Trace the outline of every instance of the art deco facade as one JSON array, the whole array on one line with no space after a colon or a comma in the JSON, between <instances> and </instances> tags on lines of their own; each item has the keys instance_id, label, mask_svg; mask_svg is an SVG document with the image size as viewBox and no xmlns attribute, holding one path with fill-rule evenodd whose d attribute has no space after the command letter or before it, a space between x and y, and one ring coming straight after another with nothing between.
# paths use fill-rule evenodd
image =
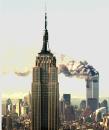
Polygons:
<instances>
[{"instance_id":1,"label":"art deco facade","mask_svg":"<svg viewBox=\"0 0 109 130\"><path fill-rule=\"evenodd\" d=\"M58 70L56 66L56 59L53 55L48 49L48 38L47 21L47 17L45 12L45 30L43 38L43 46L41 51L36 58L36 64L34 68L33 69L33 73L32 92L32 130L58 130L58 126L59 106L59 93L58 74Z\"/></svg>"}]
</instances>

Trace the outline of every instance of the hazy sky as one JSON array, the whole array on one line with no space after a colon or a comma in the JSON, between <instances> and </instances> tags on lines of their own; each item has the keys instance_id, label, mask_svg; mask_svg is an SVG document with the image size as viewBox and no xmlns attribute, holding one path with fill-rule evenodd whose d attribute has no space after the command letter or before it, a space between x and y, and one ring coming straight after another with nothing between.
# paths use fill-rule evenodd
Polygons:
<instances>
[{"instance_id":1,"label":"hazy sky","mask_svg":"<svg viewBox=\"0 0 109 130\"><path fill-rule=\"evenodd\" d=\"M62 54L69 57L73 60L85 60L92 65L99 71L100 75L100 96L109 96L109 84L108 67L109 69L108 55L109 47L108 49L109 37L109 0L46 0L47 6L48 19L49 41L50 48L53 53L57 56L57 61ZM35 62L35 58L40 51L42 46L42 42L44 26L44 10L45 0L0 0L0 89L2 93L6 92L16 94L20 93L20 95L25 92L29 90L31 87L32 78L31 74L27 76L18 76L14 74L14 71L21 72L26 72L29 68L29 70L34 66ZM62 95L63 92L68 93L72 93L72 96L77 97L85 97L85 83L84 79L71 78L65 77L63 74L59 75L60 91Z\"/></svg>"}]
</instances>

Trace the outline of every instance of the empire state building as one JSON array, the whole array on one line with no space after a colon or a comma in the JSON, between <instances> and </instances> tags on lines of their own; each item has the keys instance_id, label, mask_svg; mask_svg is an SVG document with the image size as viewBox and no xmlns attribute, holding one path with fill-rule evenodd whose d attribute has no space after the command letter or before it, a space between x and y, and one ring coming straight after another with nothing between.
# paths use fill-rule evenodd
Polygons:
<instances>
[{"instance_id":1,"label":"empire state building","mask_svg":"<svg viewBox=\"0 0 109 130\"><path fill-rule=\"evenodd\" d=\"M56 59L53 55L48 49L48 39L47 20L47 15L45 12L45 27L43 39L43 46L41 51L36 58L36 64L34 68L33 67L33 72L32 91L32 130L58 130L59 114L58 107L59 109L59 93L58 74L58 69L56 66Z\"/></svg>"}]
</instances>

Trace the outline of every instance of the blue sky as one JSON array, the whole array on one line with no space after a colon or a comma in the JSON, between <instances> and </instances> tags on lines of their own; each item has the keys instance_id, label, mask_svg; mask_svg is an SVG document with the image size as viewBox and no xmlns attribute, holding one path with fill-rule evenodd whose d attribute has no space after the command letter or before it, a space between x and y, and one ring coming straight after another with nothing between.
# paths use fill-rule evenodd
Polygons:
<instances>
[{"instance_id":1,"label":"blue sky","mask_svg":"<svg viewBox=\"0 0 109 130\"><path fill-rule=\"evenodd\" d=\"M99 71L100 75L100 96L108 96L109 87L108 86L108 69L109 65L108 58L109 31L109 0L46 0L47 6L48 20L49 40L50 48L57 57L57 61L59 56L63 54L71 59L76 60L85 60L92 65ZM36 54L40 51L42 45L42 41L44 26L44 12L45 0L2 0L0 2L0 18L1 16L0 25L0 46L1 44L0 51L1 55L0 56L0 79L1 91L3 94L6 90L10 91L14 90L20 92L20 88L24 92L29 90L31 87L31 78L32 80L31 74L26 77L20 77L13 74L14 70L20 71L24 71L30 69L34 66ZM69 93L70 91L74 97L85 97L85 81L79 79L66 77L61 74L60 76L59 74L60 90L61 93L65 92ZM78 89L81 90L78 94Z\"/></svg>"}]
</instances>

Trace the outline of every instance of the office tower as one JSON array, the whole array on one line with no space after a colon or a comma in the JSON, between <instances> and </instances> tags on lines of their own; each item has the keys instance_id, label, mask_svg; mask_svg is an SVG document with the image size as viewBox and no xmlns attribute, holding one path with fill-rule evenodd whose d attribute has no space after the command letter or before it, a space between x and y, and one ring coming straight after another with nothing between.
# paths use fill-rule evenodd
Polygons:
<instances>
[{"instance_id":1,"label":"office tower","mask_svg":"<svg viewBox=\"0 0 109 130\"><path fill-rule=\"evenodd\" d=\"M90 107L90 108L93 112L97 109L98 105L97 107L97 102L98 102L96 98L88 98L87 101L87 106Z\"/></svg>"},{"instance_id":2,"label":"office tower","mask_svg":"<svg viewBox=\"0 0 109 130\"><path fill-rule=\"evenodd\" d=\"M3 102L2 105L2 115L6 115L6 102Z\"/></svg>"},{"instance_id":3,"label":"office tower","mask_svg":"<svg viewBox=\"0 0 109 130\"><path fill-rule=\"evenodd\" d=\"M31 94L29 90L28 100L28 104L31 109Z\"/></svg>"},{"instance_id":4,"label":"office tower","mask_svg":"<svg viewBox=\"0 0 109 130\"><path fill-rule=\"evenodd\" d=\"M12 111L12 102L10 98L6 100L6 115L10 114Z\"/></svg>"},{"instance_id":5,"label":"office tower","mask_svg":"<svg viewBox=\"0 0 109 130\"><path fill-rule=\"evenodd\" d=\"M71 103L71 95L69 94L63 94L63 99L65 103L65 104L70 105Z\"/></svg>"},{"instance_id":6,"label":"office tower","mask_svg":"<svg viewBox=\"0 0 109 130\"><path fill-rule=\"evenodd\" d=\"M22 99L19 99L19 117L21 115L21 111L22 103Z\"/></svg>"},{"instance_id":7,"label":"office tower","mask_svg":"<svg viewBox=\"0 0 109 130\"><path fill-rule=\"evenodd\" d=\"M91 77L86 80L86 93L87 107L88 105L88 99L94 99L95 100L96 98L97 102L96 101L97 105L97 109L99 105L99 75L95 75Z\"/></svg>"},{"instance_id":8,"label":"office tower","mask_svg":"<svg viewBox=\"0 0 109 130\"><path fill-rule=\"evenodd\" d=\"M41 51L36 58L36 64L34 68L33 69L33 73L32 92L32 130L58 130L58 126L59 112L59 93L58 74L58 69L56 66L56 59L50 51L49 49L48 51L48 39L47 20L47 13L45 13L45 29L43 39L43 46Z\"/></svg>"},{"instance_id":9,"label":"office tower","mask_svg":"<svg viewBox=\"0 0 109 130\"><path fill-rule=\"evenodd\" d=\"M59 102L59 115L61 123L63 120L64 122L65 114L65 104L63 100L62 100L60 101Z\"/></svg>"},{"instance_id":10,"label":"office tower","mask_svg":"<svg viewBox=\"0 0 109 130\"><path fill-rule=\"evenodd\" d=\"M65 117L64 120L66 121L70 121L75 120L75 111L73 106L67 105L65 109L65 114L64 112Z\"/></svg>"},{"instance_id":11,"label":"office tower","mask_svg":"<svg viewBox=\"0 0 109 130\"><path fill-rule=\"evenodd\" d=\"M85 110L86 106L86 101L84 100L83 99L80 103L80 109L81 109Z\"/></svg>"},{"instance_id":12,"label":"office tower","mask_svg":"<svg viewBox=\"0 0 109 130\"><path fill-rule=\"evenodd\" d=\"M14 103L12 112L15 113L16 113L16 103L15 105Z\"/></svg>"},{"instance_id":13,"label":"office tower","mask_svg":"<svg viewBox=\"0 0 109 130\"><path fill-rule=\"evenodd\" d=\"M2 130L6 130L6 118L7 118L5 114L3 117L2 115Z\"/></svg>"},{"instance_id":14,"label":"office tower","mask_svg":"<svg viewBox=\"0 0 109 130\"><path fill-rule=\"evenodd\" d=\"M106 99L105 99L101 102L100 107L105 107L106 108L106 112L108 112L108 103Z\"/></svg>"},{"instance_id":15,"label":"office tower","mask_svg":"<svg viewBox=\"0 0 109 130\"><path fill-rule=\"evenodd\" d=\"M6 124L7 130L12 130L12 117L8 115L6 119Z\"/></svg>"}]
</instances>

